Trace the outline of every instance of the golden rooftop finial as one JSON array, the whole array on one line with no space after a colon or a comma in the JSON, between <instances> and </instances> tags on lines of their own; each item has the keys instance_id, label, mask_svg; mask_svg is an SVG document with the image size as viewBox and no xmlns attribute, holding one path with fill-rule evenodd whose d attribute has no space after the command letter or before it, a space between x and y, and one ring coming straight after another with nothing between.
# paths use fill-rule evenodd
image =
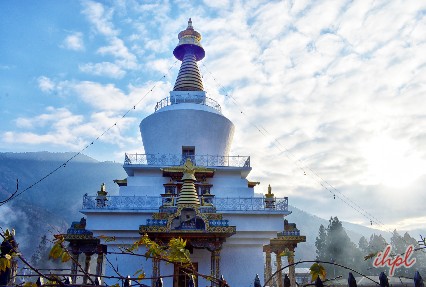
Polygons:
<instances>
[{"instance_id":1,"label":"golden rooftop finial","mask_svg":"<svg viewBox=\"0 0 426 287\"><path fill-rule=\"evenodd\" d=\"M106 187L105 183L103 183L101 184L101 188L97 193L98 195L105 196L107 195L106 188Z\"/></svg>"},{"instance_id":2,"label":"golden rooftop finial","mask_svg":"<svg viewBox=\"0 0 426 287\"><path fill-rule=\"evenodd\" d=\"M174 91L203 91L203 87L202 80L197 63L205 57L205 52L200 42L201 40L201 34L193 29L191 17L189 19L187 28L178 34L179 43L174 50L173 53L176 58L182 62L173 90Z\"/></svg>"},{"instance_id":3,"label":"golden rooftop finial","mask_svg":"<svg viewBox=\"0 0 426 287\"><path fill-rule=\"evenodd\" d=\"M183 166L183 175L182 180L189 179L193 180L195 181L196 179L194 173L195 175L195 168L190 158L187 158L185 163Z\"/></svg>"},{"instance_id":4,"label":"golden rooftop finial","mask_svg":"<svg viewBox=\"0 0 426 287\"><path fill-rule=\"evenodd\" d=\"M266 194L265 195L266 198L273 198L274 196L273 192L272 194L272 189L270 183L268 186L268 193Z\"/></svg>"},{"instance_id":5,"label":"golden rooftop finial","mask_svg":"<svg viewBox=\"0 0 426 287\"><path fill-rule=\"evenodd\" d=\"M177 202L178 205L185 204L189 204L200 205L200 204L197 192L194 183L196 179L194 175L195 171L194 165L193 164L189 158L188 157L183 167L183 174L184 172L182 179L184 182L181 189Z\"/></svg>"}]
</instances>

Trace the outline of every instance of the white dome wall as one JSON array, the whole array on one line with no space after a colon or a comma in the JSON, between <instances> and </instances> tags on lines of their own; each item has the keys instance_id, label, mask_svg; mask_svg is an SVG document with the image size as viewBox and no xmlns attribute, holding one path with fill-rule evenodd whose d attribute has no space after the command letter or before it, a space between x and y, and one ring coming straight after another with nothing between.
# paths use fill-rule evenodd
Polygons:
<instances>
[{"instance_id":1,"label":"white dome wall","mask_svg":"<svg viewBox=\"0 0 426 287\"><path fill-rule=\"evenodd\" d=\"M202 105L188 104L178 104L179 108L175 109L168 109L164 111L158 111L142 120L140 128L143 143L146 154L174 154L178 155L182 154L182 146L195 146L195 155L228 155L232 141L234 132L234 126L231 121L219 113L206 111ZM184 106L199 106L199 109L185 109Z\"/></svg>"}]
</instances>

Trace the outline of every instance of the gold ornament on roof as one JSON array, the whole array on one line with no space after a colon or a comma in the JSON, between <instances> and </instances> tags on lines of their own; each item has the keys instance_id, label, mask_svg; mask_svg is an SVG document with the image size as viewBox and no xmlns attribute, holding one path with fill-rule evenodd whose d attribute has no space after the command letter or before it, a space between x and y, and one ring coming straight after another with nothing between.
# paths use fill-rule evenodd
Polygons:
<instances>
[{"instance_id":1,"label":"gold ornament on roof","mask_svg":"<svg viewBox=\"0 0 426 287\"><path fill-rule=\"evenodd\" d=\"M192 161L188 158L183 166L183 175L182 179L184 182L177 201L177 205L188 204L200 205L200 203L196 189L194 183L196 179L194 175L195 171L194 165L193 165Z\"/></svg>"},{"instance_id":2,"label":"gold ornament on roof","mask_svg":"<svg viewBox=\"0 0 426 287\"><path fill-rule=\"evenodd\" d=\"M273 198L274 196L273 192L272 194L272 189L269 183L268 188L268 193L266 194L265 195L266 198Z\"/></svg>"},{"instance_id":3,"label":"gold ornament on roof","mask_svg":"<svg viewBox=\"0 0 426 287\"><path fill-rule=\"evenodd\" d=\"M103 184L102 182L100 191L97 192L98 195L105 196L107 195L106 188L106 186L104 182Z\"/></svg>"}]
</instances>

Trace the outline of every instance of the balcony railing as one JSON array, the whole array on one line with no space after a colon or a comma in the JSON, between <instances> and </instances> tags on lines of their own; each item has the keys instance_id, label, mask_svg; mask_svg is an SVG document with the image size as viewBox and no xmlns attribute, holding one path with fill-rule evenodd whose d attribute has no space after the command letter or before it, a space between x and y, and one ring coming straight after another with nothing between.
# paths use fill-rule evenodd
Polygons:
<instances>
[{"instance_id":1,"label":"balcony railing","mask_svg":"<svg viewBox=\"0 0 426 287\"><path fill-rule=\"evenodd\" d=\"M85 195L83 198L83 210L130 210L151 211L149 210L157 211L163 204L162 197L146 196L107 196L105 201L100 202L96 200L97 196L91 196ZM265 203L265 198L261 197L256 197L242 198L238 197L232 198L219 198L215 197L212 202L213 206L215 207L217 212L232 211L254 211L277 212L284 212L288 211L288 197L280 198L275 198L275 204L271 207ZM211 207L206 206L206 210L211 211ZM169 206L165 208L176 208L176 206Z\"/></svg>"},{"instance_id":2,"label":"balcony railing","mask_svg":"<svg viewBox=\"0 0 426 287\"><path fill-rule=\"evenodd\" d=\"M176 166L183 165L185 161L188 157L192 159L193 164L197 166L214 167L250 167L250 156L229 156L207 155L201 155L185 156L173 154L127 154L126 152L125 156L124 165L141 165L164 166Z\"/></svg>"},{"instance_id":3,"label":"balcony railing","mask_svg":"<svg viewBox=\"0 0 426 287\"><path fill-rule=\"evenodd\" d=\"M289 236L300 236L300 232L299 230L296 230L292 231L286 231L280 232L276 235L278 235L278 237Z\"/></svg>"},{"instance_id":4,"label":"balcony railing","mask_svg":"<svg viewBox=\"0 0 426 287\"><path fill-rule=\"evenodd\" d=\"M221 113L221 106L214 100L210 98L203 96L199 95L184 94L180 95L174 95L170 97L165 98L158 102L157 103L155 107L155 111L156 111L164 107L175 104L188 103L192 103L204 105L211 107L220 113Z\"/></svg>"}]
</instances>

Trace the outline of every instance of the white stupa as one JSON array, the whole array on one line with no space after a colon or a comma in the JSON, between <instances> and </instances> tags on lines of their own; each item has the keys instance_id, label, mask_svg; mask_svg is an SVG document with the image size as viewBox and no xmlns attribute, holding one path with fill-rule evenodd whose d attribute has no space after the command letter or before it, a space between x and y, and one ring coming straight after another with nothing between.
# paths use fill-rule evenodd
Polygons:
<instances>
[{"instance_id":1,"label":"white stupa","mask_svg":"<svg viewBox=\"0 0 426 287\"><path fill-rule=\"evenodd\" d=\"M283 217L289 213L287 198L275 198L270 190L264 197L255 197L254 188L258 183L249 181L247 177L252 169L249 156L229 156L234 130L234 124L222 114L220 104L206 96L197 63L204 58L205 52L200 43L201 35L194 30L190 18L187 29L179 33L179 43L173 53L182 63L174 88L170 95L157 103L154 113L142 120L140 127L145 154L126 154L123 166L128 176L125 180L114 180L120 187L118 196L108 196L104 185L97 196L84 196L82 213L87 217L86 229L92 231L94 238L101 236L114 237L115 241L101 242L109 252L119 252L119 246L132 243L145 233L155 240L165 241L173 237L182 237L187 239L192 261L198 272L216 277L223 275L230 286L252 286L255 275L259 274L261 280L271 270L265 270L265 253L270 265L270 251L263 249L280 230L283 236L300 236L296 228L291 235L283 232ZM148 277L175 276L163 278L164 286L184 287L189 277L181 272L178 266L134 256L124 256L116 254L107 254L108 264L98 259L98 272L114 275L117 268L120 274L132 276L136 270L143 268ZM199 277L195 286L217 286L211 282ZM155 280L146 279L143 284L154 286Z\"/></svg>"}]
</instances>

